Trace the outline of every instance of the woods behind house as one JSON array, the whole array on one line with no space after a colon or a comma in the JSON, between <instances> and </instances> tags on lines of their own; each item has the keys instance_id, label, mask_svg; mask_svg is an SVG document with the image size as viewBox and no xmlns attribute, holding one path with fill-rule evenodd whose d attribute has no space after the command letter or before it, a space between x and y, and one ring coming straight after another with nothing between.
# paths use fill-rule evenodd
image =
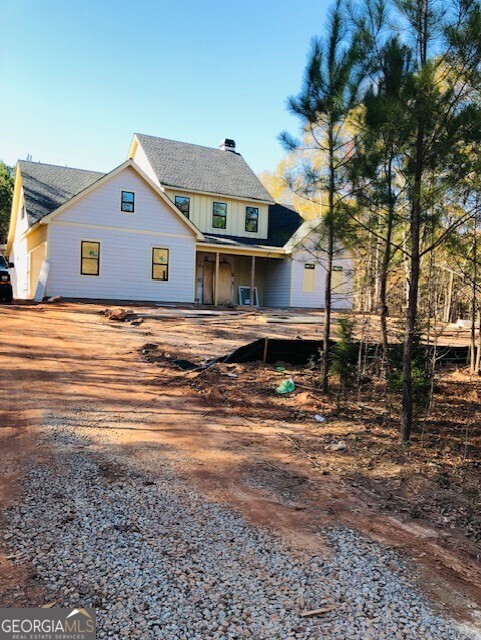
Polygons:
<instances>
[{"instance_id":1,"label":"woods behind house","mask_svg":"<svg viewBox=\"0 0 481 640\"><path fill-rule=\"evenodd\" d=\"M325 331L320 375L323 390L328 391L332 364L342 372L339 349L330 354L333 257L344 246L356 254L355 310L380 314L382 349L378 356L379 374L387 383L397 380L401 407L400 436L408 443L416 419L419 397L425 398L434 370L435 356L420 344L427 339L435 343L437 322L464 317L472 321L472 371L479 374L481 361L476 329L481 323L479 268L481 106L481 5L475 0L407 0L349 3L338 0L333 6L323 35L313 38L301 90L287 101L289 110L298 117L301 126L298 138L284 131L280 137L287 154L275 173L263 175L264 183L279 197L301 209L307 217L322 219L318 227L318 245L325 253ZM388 315L399 316L403 321L401 351L389 344ZM341 326L344 341L352 332Z\"/></svg>"}]
</instances>

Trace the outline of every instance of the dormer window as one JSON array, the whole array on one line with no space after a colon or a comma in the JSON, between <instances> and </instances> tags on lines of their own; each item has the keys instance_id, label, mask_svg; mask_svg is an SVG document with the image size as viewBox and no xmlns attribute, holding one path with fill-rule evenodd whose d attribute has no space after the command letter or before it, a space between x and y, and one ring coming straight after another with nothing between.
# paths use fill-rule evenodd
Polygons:
<instances>
[{"instance_id":1,"label":"dormer window","mask_svg":"<svg viewBox=\"0 0 481 640\"><path fill-rule=\"evenodd\" d=\"M258 229L259 209L256 207L252 207L248 206L246 208L245 227L245 231L248 232L257 233Z\"/></svg>"},{"instance_id":2,"label":"dormer window","mask_svg":"<svg viewBox=\"0 0 481 640\"><path fill-rule=\"evenodd\" d=\"M135 209L135 193L130 191L125 191L121 190L121 211L128 213L134 213Z\"/></svg>"},{"instance_id":3,"label":"dormer window","mask_svg":"<svg viewBox=\"0 0 481 640\"><path fill-rule=\"evenodd\" d=\"M217 202L213 202L213 212L212 227L216 229L226 229L227 207L227 203Z\"/></svg>"},{"instance_id":4,"label":"dormer window","mask_svg":"<svg viewBox=\"0 0 481 640\"><path fill-rule=\"evenodd\" d=\"M189 219L190 213L190 198L185 196L175 196L175 204L178 209L182 212L187 219Z\"/></svg>"}]
</instances>

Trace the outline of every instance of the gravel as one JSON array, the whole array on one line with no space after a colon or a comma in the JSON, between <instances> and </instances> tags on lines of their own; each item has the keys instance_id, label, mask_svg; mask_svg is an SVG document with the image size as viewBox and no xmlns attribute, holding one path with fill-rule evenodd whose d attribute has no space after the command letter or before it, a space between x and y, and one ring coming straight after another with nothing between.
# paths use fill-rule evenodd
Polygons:
<instances>
[{"instance_id":1,"label":"gravel","mask_svg":"<svg viewBox=\"0 0 481 640\"><path fill-rule=\"evenodd\" d=\"M26 479L22 503L9 509L4 544L16 557L16 563L32 562L37 577L45 587L47 601L61 606L92 606L97 608L97 638L131 638L165 640L191 640L247 638L270 640L279 638L359 640L435 639L458 640L468 637L455 624L437 614L415 586L408 563L398 555L348 528L327 529L318 535L334 549L331 555L300 554L271 532L248 524L224 506L210 501L190 487L176 469L175 455L159 459L159 472L152 476L106 447L96 448L88 436L57 423L44 438L54 453L50 462L34 465ZM315 609L334 603L339 607L324 616L302 618L299 613L306 609Z\"/></svg>"}]
</instances>

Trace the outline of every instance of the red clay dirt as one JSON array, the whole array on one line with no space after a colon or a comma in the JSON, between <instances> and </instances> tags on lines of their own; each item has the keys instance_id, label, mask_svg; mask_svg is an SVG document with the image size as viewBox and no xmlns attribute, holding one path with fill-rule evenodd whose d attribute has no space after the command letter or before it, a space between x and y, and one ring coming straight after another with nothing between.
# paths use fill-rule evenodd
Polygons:
<instances>
[{"instance_id":1,"label":"red clay dirt","mask_svg":"<svg viewBox=\"0 0 481 640\"><path fill-rule=\"evenodd\" d=\"M288 367L300 388L287 398L275 395L274 387L285 376L270 365L217 365L201 373L180 371L170 361L181 356L198 362L226 353L241 344L263 336L320 337L321 327L264 324L252 313L186 318L180 310L133 309L147 316L139 327L111 321L99 313L104 307L96 304L61 303L50 305L0 307L1 386L2 390L0 508L5 509L21 497L21 479L32 460L51 455L37 440L38 431L48 429L49 419L76 415L79 426L92 425L92 436L101 448L107 442L154 473L172 448L182 455L185 482L194 485L212 500L225 502L251 522L274 529L301 550L319 546L315 533L321 526L346 524L388 545L400 549L416 561L423 587L437 602L462 619L472 619L472 606L481 607L481 571L479 565L479 524L474 516L479 498L478 468L480 442L478 393L481 385L461 372L447 371L440 383L435 410L408 451L398 448L395 420L375 390L339 406L335 399L325 398L315 389L315 371ZM0 603L4 606L42 604L42 591L29 566L14 572L8 558L0 557ZM326 444L346 440L347 451L325 452ZM318 424L313 419L314 412L327 416L326 423Z\"/></svg>"}]
</instances>

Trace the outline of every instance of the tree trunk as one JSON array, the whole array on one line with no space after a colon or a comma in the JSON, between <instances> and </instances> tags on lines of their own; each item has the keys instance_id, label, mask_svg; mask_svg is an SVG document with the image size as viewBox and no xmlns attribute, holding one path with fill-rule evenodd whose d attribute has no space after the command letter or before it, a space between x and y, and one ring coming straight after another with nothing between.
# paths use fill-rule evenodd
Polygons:
<instances>
[{"instance_id":1,"label":"tree trunk","mask_svg":"<svg viewBox=\"0 0 481 640\"><path fill-rule=\"evenodd\" d=\"M478 337L477 350L475 367L476 375L480 375L481 371L481 310L478 315Z\"/></svg>"},{"instance_id":2,"label":"tree trunk","mask_svg":"<svg viewBox=\"0 0 481 640\"><path fill-rule=\"evenodd\" d=\"M417 132L416 136L410 223L411 247L408 298L402 368L402 404L401 427L401 439L404 444L410 441L413 424L414 403L412 381L412 363L416 338L420 265L420 245L422 198L422 183L424 174L425 152L425 137L426 117L422 110L427 107L423 104L424 97L419 93L418 98L419 115L417 122ZM419 65L422 70L427 61L429 33L429 8L430 0L420 0L418 6L421 12L420 30L418 34L419 40Z\"/></svg>"},{"instance_id":3,"label":"tree trunk","mask_svg":"<svg viewBox=\"0 0 481 640\"><path fill-rule=\"evenodd\" d=\"M328 132L329 156L329 185L327 227L327 249L326 266L325 289L325 299L324 301L325 313L322 356L321 365L321 374L322 388L323 392L327 392L329 387L329 368L331 319L332 285L332 274L334 247L334 205L335 183L334 154L334 138L333 125L330 123Z\"/></svg>"},{"instance_id":4,"label":"tree trunk","mask_svg":"<svg viewBox=\"0 0 481 640\"><path fill-rule=\"evenodd\" d=\"M410 441L413 424L413 412L412 363L416 338L420 265L420 237L423 165L424 139L424 125L421 121L418 128L416 144L416 153L410 224L411 246L411 253L409 275L408 299L402 367L402 405L401 428L401 439L404 444Z\"/></svg>"},{"instance_id":5,"label":"tree trunk","mask_svg":"<svg viewBox=\"0 0 481 640\"><path fill-rule=\"evenodd\" d=\"M387 176L389 193L388 197L389 201L388 219L386 231L386 242L382 259L380 278L379 300L380 304L380 319L382 336L383 358L383 368L387 369L389 361L389 353L388 355L389 346L387 322L388 315L387 296L387 286L388 274L391 257L391 246L393 226L394 206L394 201L392 187L392 159L390 158L388 164Z\"/></svg>"},{"instance_id":6,"label":"tree trunk","mask_svg":"<svg viewBox=\"0 0 481 640\"><path fill-rule=\"evenodd\" d=\"M455 272L451 271L449 277L449 281L446 301L445 308L445 316L444 320L448 323L451 321L452 309L453 289L454 277L454 273Z\"/></svg>"},{"instance_id":7,"label":"tree trunk","mask_svg":"<svg viewBox=\"0 0 481 640\"><path fill-rule=\"evenodd\" d=\"M473 221L473 265L472 288L471 311L471 331L470 362L470 371L474 374L476 370L476 312L477 274L477 209ZM476 208L478 204L476 200Z\"/></svg>"},{"instance_id":8,"label":"tree trunk","mask_svg":"<svg viewBox=\"0 0 481 640\"><path fill-rule=\"evenodd\" d=\"M381 265L383 261L383 257L381 257L381 245L379 240L376 236L375 241L374 268L373 275L373 295L374 305L377 305L380 298L380 273ZM371 309L371 313L375 310ZM379 230L379 224L378 227Z\"/></svg>"}]
</instances>

